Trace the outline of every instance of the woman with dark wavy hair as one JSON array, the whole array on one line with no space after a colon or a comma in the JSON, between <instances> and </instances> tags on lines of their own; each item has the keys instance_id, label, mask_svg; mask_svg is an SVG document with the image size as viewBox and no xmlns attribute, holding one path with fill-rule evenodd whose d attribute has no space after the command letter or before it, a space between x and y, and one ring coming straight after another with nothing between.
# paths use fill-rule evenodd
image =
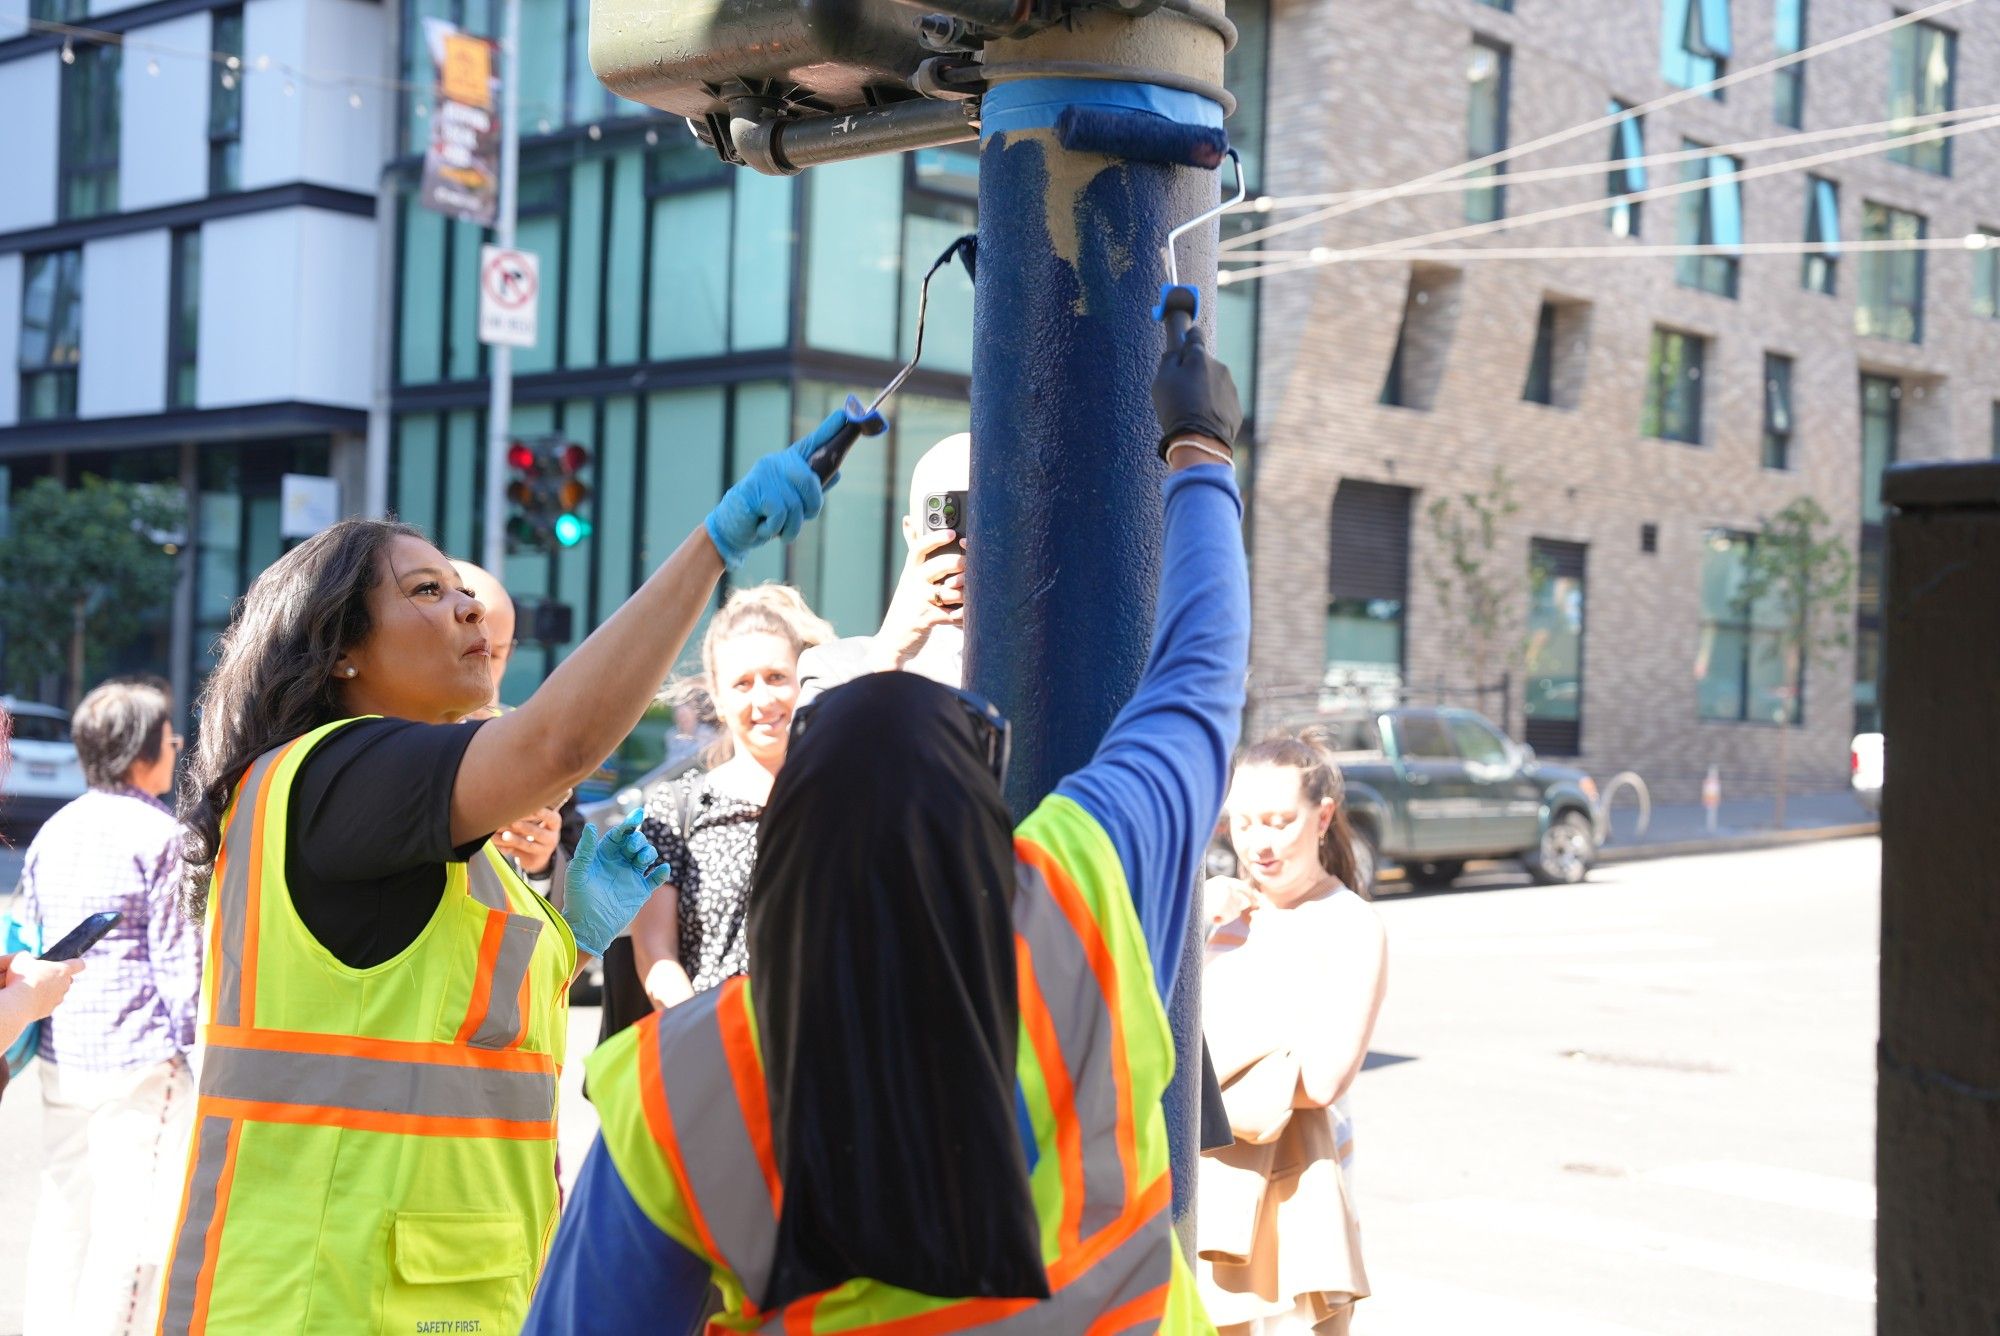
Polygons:
<instances>
[{"instance_id":1,"label":"woman with dark wavy hair","mask_svg":"<svg viewBox=\"0 0 2000 1336\"><path fill-rule=\"evenodd\" d=\"M556 1079L565 1046L567 989L581 952L600 955L665 873L632 819L601 840L587 830L554 904L535 894L489 842L494 830L558 799L609 755L640 720L726 569L773 536L788 541L821 507L821 485L806 459L844 420L838 412L806 439L761 460L637 592L510 714L463 723L492 697L485 609L421 532L394 521L346 519L267 568L243 598L200 701L200 741L180 797L187 838L185 907L207 919L208 951L199 1018L205 1042L194 1142L163 1298L163 1332L460 1330L519 1329L556 1219Z\"/></svg>"}]
</instances>

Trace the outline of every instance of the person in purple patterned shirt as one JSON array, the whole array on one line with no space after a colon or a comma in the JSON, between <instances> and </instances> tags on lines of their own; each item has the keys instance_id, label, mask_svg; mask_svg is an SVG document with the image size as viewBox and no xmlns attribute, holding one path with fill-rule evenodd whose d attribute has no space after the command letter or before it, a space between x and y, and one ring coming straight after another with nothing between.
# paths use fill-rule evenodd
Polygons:
<instances>
[{"instance_id":1,"label":"person in purple patterned shirt","mask_svg":"<svg viewBox=\"0 0 2000 1336\"><path fill-rule=\"evenodd\" d=\"M20 915L52 942L90 914L116 910L123 918L89 954L91 969L78 977L63 1007L42 1029L39 1071L44 1104L39 1201L27 1255L25 1336L150 1332L158 1283L177 1207L195 1099L188 1055L194 1044L201 969L201 930L176 907L181 827L157 795L170 788L180 746L164 682L129 679L107 682L86 695L74 714L71 731L90 790L51 816L26 851L21 880Z\"/></svg>"}]
</instances>

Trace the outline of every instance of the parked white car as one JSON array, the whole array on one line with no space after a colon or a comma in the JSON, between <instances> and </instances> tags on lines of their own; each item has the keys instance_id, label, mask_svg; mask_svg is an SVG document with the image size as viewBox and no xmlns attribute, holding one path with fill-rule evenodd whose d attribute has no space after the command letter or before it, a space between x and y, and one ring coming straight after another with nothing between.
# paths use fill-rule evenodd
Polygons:
<instances>
[{"instance_id":1,"label":"parked white car","mask_svg":"<svg viewBox=\"0 0 2000 1336\"><path fill-rule=\"evenodd\" d=\"M1883 734L1875 732L1856 735L1852 741L1850 751L1851 783L1858 797L1871 812L1879 812L1883 782Z\"/></svg>"},{"instance_id":2,"label":"parked white car","mask_svg":"<svg viewBox=\"0 0 2000 1336\"><path fill-rule=\"evenodd\" d=\"M0 704L12 719L11 736L7 745L12 759L0 784L0 825L17 832L32 830L61 807L82 794L86 786L70 731L70 715L60 708L0 696Z\"/></svg>"}]
</instances>

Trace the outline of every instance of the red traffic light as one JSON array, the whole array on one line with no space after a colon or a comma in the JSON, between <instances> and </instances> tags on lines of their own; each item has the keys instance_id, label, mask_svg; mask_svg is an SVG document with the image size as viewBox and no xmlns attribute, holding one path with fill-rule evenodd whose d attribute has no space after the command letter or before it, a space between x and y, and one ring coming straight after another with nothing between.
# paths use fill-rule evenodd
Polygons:
<instances>
[{"instance_id":1,"label":"red traffic light","mask_svg":"<svg viewBox=\"0 0 2000 1336\"><path fill-rule=\"evenodd\" d=\"M524 443L516 441L510 444L507 453L507 462L511 468L524 471L532 469L536 462L536 453L531 447Z\"/></svg>"},{"instance_id":2,"label":"red traffic light","mask_svg":"<svg viewBox=\"0 0 2000 1336\"><path fill-rule=\"evenodd\" d=\"M561 467L565 473L574 474L580 471L588 465L590 457L588 448L576 443L569 443L562 448L559 457Z\"/></svg>"}]
</instances>

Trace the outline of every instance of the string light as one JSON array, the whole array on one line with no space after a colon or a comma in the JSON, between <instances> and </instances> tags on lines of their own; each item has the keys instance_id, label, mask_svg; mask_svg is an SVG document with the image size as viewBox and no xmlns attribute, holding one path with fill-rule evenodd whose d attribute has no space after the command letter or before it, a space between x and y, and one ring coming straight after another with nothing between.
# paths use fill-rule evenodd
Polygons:
<instances>
[{"instance_id":1,"label":"string light","mask_svg":"<svg viewBox=\"0 0 2000 1336\"><path fill-rule=\"evenodd\" d=\"M348 103L350 107L358 110L363 106L361 94L357 91L350 91L348 98Z\"/></svg>"},{"instance_id":2,"label":"string light","mask_svg":"<svg viewBox=\"0 0 2000 1336\"><path fill-rule=\"evenodd\" d=\"M1453 193L1616 173L1637 167L1667 166L1717 156L1740 156L1769 150L1881 134L1903 135L1938 124L2000 114L2000 102L1915 116L1901 116L1885 121L1796 132L1754 140L1659 152L1640 156L1433 182L1408 190L1405 197ZM1276 210L1317 207L1352 200L1374 193L1366 188L1347 191L1291 196L1258 196L1234 207L1233 212L1267 213Z\"/></svg>"},{"instance_id":3,"label":"string light","mask_svg":"<svg viewBox=\"0 0 2000 1336\"><path fill-rule=\"evenodd\" d=\"M1379 189L1307 214L1222 240L1221 250L1239 249L1265 238L1302 228L1382 202L1400 198L1436 181L1462 177L1536 151L1554 146L1696 98L1709 96L1746 81L1888 32L1965 6L1973 0L1940 0L1933 4L1702 84L1675 92L1515 146L1505 147L1475 160L1452 165L1395 186Z\"/></svg>"},{"instance_id":4,"label":"string light","mask_svg":"<svg viewBox=\"0 0 2000 1336\"><path fill-rule=\"evenodd\" d=\"M160 73L160 65L157 58L150 58L147 63L146 68L146 73L152 77L158 77Z\"/></svg>"},{"instance_id":5,"label":"string light","mask_svg":"<svg viewBox=\"0 0 2000 1336\"><path fill-rule=\"evenodd\" d=\"M76 58L73 43L69 38L65 38L61 51L61 62L66 65L73 65Z\"/></svg>"},{"instance_id":6,"label":"string light","mask_svg":"<svg viewBox=\"0 0 2000 1336\"><path fill-rule=\"evenodd\" d=\"M1259 267L1234 271L1240 277L1284 273L1329 262L1334 254L1344 259L1363 254L1400 253L1442 242L1457 241L1600 211L1613 205L1673 197L1724 184L1732 184L1883 152L1920 143L1951 138L2000 126L2000 115L1960 125L1935 127L1917 135L1853 146L1774 163L1551 208L1520 215L1438 231L1410 238L1392 239L1317 258L1310 253L1302 258L1271 260L1255 251L1238 255L1224 251L1220 259L1257 262Z\"/></svg>"}]
</instances>

